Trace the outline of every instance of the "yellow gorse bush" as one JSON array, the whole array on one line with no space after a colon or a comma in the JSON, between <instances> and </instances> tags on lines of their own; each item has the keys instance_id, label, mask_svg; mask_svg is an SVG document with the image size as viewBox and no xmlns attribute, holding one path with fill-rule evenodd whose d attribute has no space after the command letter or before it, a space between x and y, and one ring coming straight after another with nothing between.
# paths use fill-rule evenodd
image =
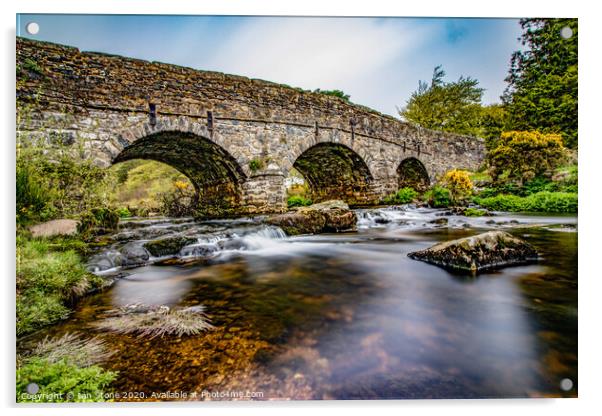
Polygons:
<instances>
[{"instance_id":1,"label":"yellow gorse bush","mask_svg":"<svg viewBox=\"0 0 602 416\"><path fill-rule=\"evenodd\" d=\"M467 171L458 169L454 169L445 173L441 181L442 186L443 186L449 190L452 201L456 203L463 201L471 195L473 187L473 184Z\"/></svg>"}]
</instances>

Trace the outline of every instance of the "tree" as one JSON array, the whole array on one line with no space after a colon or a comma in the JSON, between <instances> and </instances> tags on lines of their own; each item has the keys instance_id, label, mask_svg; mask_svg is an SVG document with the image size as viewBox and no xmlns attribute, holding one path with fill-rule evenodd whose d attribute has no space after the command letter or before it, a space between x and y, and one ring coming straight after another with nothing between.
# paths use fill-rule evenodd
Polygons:
<instances>
[{"instance_id":1,"label":"tree","mask_svg":"<svg viewBox=\"0 0 602 416\"><path fill-rule=\"evenodd\" d=\"M521 187L524 182L539 176L551 177L555 168L559 166L566 158L566 151L559 134L545 134L535 131L511 131L502 133L497 145L494 149L490 150L487 156L490 168L490 173L494 181L498 181L502 175L507 173L507 180L516 181Z\"/></svg>"},{"instance_id":2,"label":"tree","mask_svg":"<svg viewBox=\"0 0 602 416\"><path fill-rule=\"evenodd\" d=\"M400 116L404 119L426 128L468 135L478 135L480 130L481 101L484 89L478 87L478 80L461 76L456 82L444 82L445 72L441 66L435 66L430 84L424 81L419 81L418 89L412 94L405 107L399 111Z\"/></svg>"},{"instance_id":3,"label":"tree","mask_svg":"<svg viewBox=\"0 0 602 416\"><path fill-rule=\"evenodd\" d=\"M511 120L511 128L517 130L537 130L543 133L561 133L565 146L572 148L577 147L578 71L577 62L578 34L577 19L521 19L520 24L524 31L520 39L526 48L513 53L509 73L506 79L508 85L502 98L508 109ZM571 28L572 36L565 38L560 34L565 27Z\"/></svg>"},{"instance_id":4,"label":"tree","mask_svg":"<svg viewBox=\"0 0 602 416\"><path fill-rule=\"evenodd\" d=\"M483 106L481 110L480 123L481 129L479 136L485 139L485 144L488 149L494 148L503 131L506 131L509 123L509 117L506 108L500 104L491 104L493 105Z\"/></svg>"}]
</instances>

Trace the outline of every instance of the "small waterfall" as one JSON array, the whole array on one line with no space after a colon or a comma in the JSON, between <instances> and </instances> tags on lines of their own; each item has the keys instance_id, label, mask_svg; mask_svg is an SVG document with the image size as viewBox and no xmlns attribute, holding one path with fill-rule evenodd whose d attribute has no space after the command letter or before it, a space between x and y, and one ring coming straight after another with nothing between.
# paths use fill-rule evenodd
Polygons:
<instances>
[{"instance_id":1,"label":"small waterfall","mask_svg":"<svg viewBox=\"0 0 602 416\"><path fill-rule=\"evenodd\" d=\"M87 267L89 271L99 274L111 273L123 267L134 267L157 262L172 258L188 260L198 258L214 258L223 253L255 251L274 247L284 241L288 237L281 228L260 223L251 219L209 221L202 223L197 223L190 221L179 221L175 223L168 218L139 221L128 221L121 225L122 231L112 236L113 244L107 249L89 258ZM178 244L174 245L173 252L155 258L144 245L148 243L158 241L184 241L185 245Z\"/></svg>"}]
</instances>

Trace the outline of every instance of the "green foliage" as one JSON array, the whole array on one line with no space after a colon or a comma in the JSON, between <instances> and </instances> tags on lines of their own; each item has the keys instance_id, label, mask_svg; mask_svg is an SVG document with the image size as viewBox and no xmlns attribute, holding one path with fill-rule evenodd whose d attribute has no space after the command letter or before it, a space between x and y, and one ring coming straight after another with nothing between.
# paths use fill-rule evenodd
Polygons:
<instances>
[{"instance_id":1,"label":"green foliage","mask_svg":"<svg viewBox=\"0 0 602 416\"><path fill-rule=\"evenodd\" d=\"M264 165L263 160L259 159L251 159L253 160L249 161L249 169L253 172L263 169Z\"/></svg>"},{"instance_id":2,"label":"green foliage","mask_svg":"<svg viewBox=\"0 0 602 416\"><path fill-rule=\"evenodd\" d=\"M469 207L464 210L463 215L469 217L478 217L482 216L486 214L486 212L485 210Z\"/></svg>"},{"instance_id":3,"label":"green foliage","mask_svg":"<svg viewBox=\"0 0 602 416\"><path fill-rule=\"evenodd\" d=\"M16 328L19 336L64 318L68 315L69 311L66 305L89 290L102 284L102 279L87 272L78 254L72 248L62 249L55 239L28 239L19 235L17 239L17 263L16 286L17 291L16 308L17 315Z\"/></svg>"},{"instance_id":4,"label":"green foliage","mask_svg":"<svg viewBox=\"0 0 602 416\"><path fill-rule=\"evenodd\" d=\"M71 363L66 358L56 362L51 362L41 357L33 357L28 359L17 368L16 379L17 402L97 402L104 401L103 392L116 377L116 373L104 370L98 366L80 367ZM37 395L27 395L27 386L31 383L36 383L40 388Z\"/></svg>"},{"instance_id":5,"label":"green foliage","mask_svg":"<svg viewBox=\"0 0 602 416\"><path fill-rule=\"evenodd\" d=\"M103 207L101 208L93 208L87 212L83 213L80 217L77 228L79 233L83 236L86 237L93 235L106 233L117 229L120 217L118 211L107 207Z\"/></svg>"},{"instance_id":6,"label":"green foliage","mask_svg":"<svg viewBox=\"0 0 602 416\"><path fill-rule=\"evenodd\" d=\"M445 73L441 66L436 66L430 84L420 80L418 89L412 94L406 105L400 112L402 118L426 128L468 135L479 135L480 129L481 101L484 89L478 87L478 80L468 77L460 77L456 82L444 82Z\"/></svg>"},{"instance_id":7,"label":"green foliage","mask_svg":"<svg viewBox=\"0 0 602 416\"><path fill-rule=\"evenodd\" d=\"M152 212L156 213L168 211L165 207L165 202L161 196L176 193L175 184L180 182L187 183L191 190L193 187L189 179L176 169L166 164L148 160L132 160L117 164L112 169L117 179L117 186L113 189L110 200L118 207L126 207L130 214L140 216L145 216Z\"/></svg>"},{"instance_id":8,"label":"green foliage","mask_svg":"<svg viewBox=\"0 0 602 416\"><path fill-rule=\"evenodd\" d=\"M19 142L17 156L17 209L26 208L27 216L20 220L44 220L60 217L72 217L92 208L107 205L109 201L109 191L112 187L112 174L108 170L95 165L90 160L83 158L61 146L55 147L40 147L35 143L31 142L23 143Z\"/></svg>"},{"instance_id":9,"label":"green foliage","mask_svg":"<svg viewBox=\"0 0 602 416\"><path fill-rule=\"evenodd\" d=\"M296 207L304 206L308 206L312 204L312 200L304 197L300 195L293 195L288 197L287 201L287 205L289 208Z\"/></svg>"},{"instance_id":10,"label":"green foliage","mask_svg":"<svg viewBox=\"0 0 602 416\"><path fill-rule=\"evenodd\" d=\"M578 73L578 19L535 19L521 19L520 23L523 30L521 38L524 49L513 53L509 74L506 79L508 85L503 97L511 119L512 130L538 130L544 133L560 133L566 146L572 148L577 147ZM572 38L564 39L561 35L561 30L565 27L571 28L573 33Z\"/></svg>"},{"instance_id":11,"label":"green foliage","mask_svg":"<svg viewBox=\"0 0 602 416\"><path fill-rule=\"evenodd\" d=\"M313 91L324 95L333 96L337 97L347 102L350 102L350 95L346 94L341 90L325 90L317 89Z\"/></svg>"},{"instance_id":12,"label":"green foliage","mask_svg":"<svg viewBox=\"0 0 602 416\"><path fill-rule=\"evenodd\" d=\"M122 207L117 209L116 208L116 212L120 218L128 218L132 216L132 214L130 210L126 207Z\"/></svg>"},{"instance_id":13,"label":"green foliage","mask_svg":"<svg viewBox=\"0 0 602 416\"><path fill-rule=\"evenodd\" d=\"M37 63L37 62L30 58L26 58L23 63L22 68L31 72L41 75L43 74L43 70L42 69Z\"/></svg>"},{"instance_id":14,"label":"green foliage","mask_svg":"<svg viewBox=\"0 0 602 416\"><path fill-rule=\"evenodd\" d=\"M21 163L16 165L16 218L17 224L24 224L33 221L46 219L52 216L53 212L50 202L50 196L46 191L30 167Z\"/></svg>"},{"instance_id":15,"label":"green foliage","mask_svg":"<svg viewBox=\"0 0 602 416\"><path fill-rule=\"evenodd\" d=\"M509 129L509 116L505 107L499 103L481 107L480 122L480 130L477 136L484 138L487 149L491 149L495 147L502 133Z\"/></svg>"},{"instance_id":16,"label":"green foliage","mask_svg":"<svg viewBox=\"0 0 602 416\"><path fill-rule=\"evenodd\" d=\"M479 197L474 199L474 202L485 208L496 211L525 212L539 212L562 213L576 213L578 208L578 196L576 193L556 192L541 191L524 197L514 195L500 194L495 196L483 198Z\"/></svg>"},{"instance_id":17,"label":"green foliage","mask_svg":"<svg viewBox=\"0 0 602 416\"><path fill-rule=\"evenodd\" d=\"M384 198L383 201L386 204L406 204L411 202L417 199L418 195L417 191L410 187L405 187L400 189L395 193Z\"/></svg>"},{"instance_id":18,"label":"green foliage","mask_svg":"<svg viewBox=\"0 0 602 416\"><path fill-rule=\"evenodd\" d=\"M543 134L536 131L529 132L521 131L510 131L502 134L495 148L490 150L487 157L493 182L498 182L504 173L509 181L515 181L520 184L540 176L551 177L554 171L566 158L566 151L558 134Z\"/></svg>"},{"instance_id":19,"label":"green foliage","mask_svg":"<svg viewBox=\"0 0 602 416\"><path fill-rule=\"evenodd\" d=\"M424 200L432 207L437 208L442 208L449 207L452 203L451 195L449 190L439 185L435 185L423 195Z\"/></svg>"}]
</instances>

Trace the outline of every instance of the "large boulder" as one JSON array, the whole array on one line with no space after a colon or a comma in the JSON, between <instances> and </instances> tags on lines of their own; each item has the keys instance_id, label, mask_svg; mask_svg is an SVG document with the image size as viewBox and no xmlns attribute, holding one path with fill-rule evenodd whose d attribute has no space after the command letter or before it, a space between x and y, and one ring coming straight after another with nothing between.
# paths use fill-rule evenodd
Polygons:
<instances>
[{"instance_id":1,"label":"large boulder","mask_svg":"<svg viewBox=\"0 0 602 416\"><path fill-rule=\"evenodd\" d=\"M268 217L267 223L280 227L289 235L310 234L315 234L325 232L337 232L355 229L357 222L357 218L354 212L350 210L347 204L341 201L333 200L312 205L307 207L301 207L293 211Z\"/></svg>"},{"instance_id":2,"label":"large boulder","mask_svg":"<svg viewBox=\"0 0 602 416\"><path fill-rule=\"evenodd\" d=\"M144 244L144 248L146 248L150 254L156 257L179 254L181 249L186 246L197 242L196 238L181 236L174 236L150 241Z\"/></svg>"},{"instance_id":3,"label":"large boulder","mask_svg":"<svg viewBox=\"0 0 602 416\"><path fill-rule=\"evenodd\" d=\"M32 226L29 229L33 237L50 237L58 235L73 235L77 233L77 229L78 223L76 220L68 219L56 219Z\"/></svg>"},{"instance_id":4,"label":"large boulder","mask_svg":"<svg viewBox=\"0 0 602 416\"><path fill-rule=\"evenodd\" d=\"M532 246L523 240L503 231L492 231L473 236L437 244L427 249L407 254L410 258L423 261L449 269L468 271L474 273L488 269L535 262L539 255Z\"/></svg>"}]
</instances>

